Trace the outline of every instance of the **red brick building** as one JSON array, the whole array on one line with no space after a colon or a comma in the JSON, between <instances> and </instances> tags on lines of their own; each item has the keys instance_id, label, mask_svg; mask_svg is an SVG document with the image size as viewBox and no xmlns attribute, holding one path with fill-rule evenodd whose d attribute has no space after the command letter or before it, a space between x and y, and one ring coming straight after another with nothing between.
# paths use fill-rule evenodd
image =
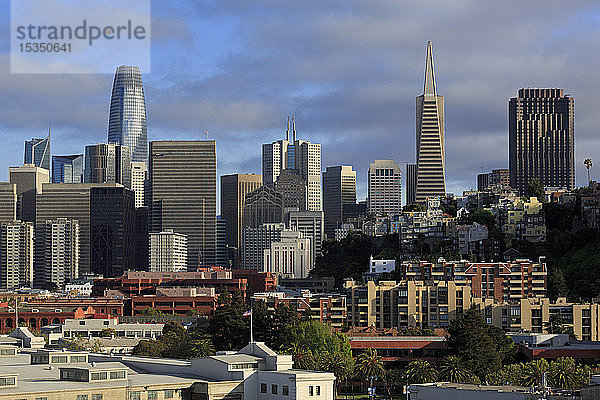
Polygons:
<instances>
[{"instance_id":1,"label":"red brick building","mask_svg":"<svg viewBox=\"0 0 600 400\"><path fill-rule=\"evenodd\" d=\"M131 296L131 315L141 315L146 309L151 308L164 314L171 315L187 315L190 310L196 310L200 315L211 316L217 306L217 301L218 297L215 293L214 288L159 288L154 295Z\"/></svg>"},{"instance_id":2,"label":"red brick building","mask_svg":"<svg viewBox=\"0 0 600 400\"><path fill-rule=\"evenodd\" d=\"M248 286L248 295L251 296L255 293L275 291L277 286L277 278L270 272L261 272L257 270L245 269L232 269L233 279L246 279Z\"/></svg>"},{"instance_id":3,"label":"red brick building","mask_svg":"<svg viewBox=\"0 0 600 400\"><path fill-rule=\"evenodd\" d=\"M18 313L18 322L20 326L26 326L35 331L39 330L41 327L52 324L60 324L64 323L65 319L78 319L91 318L96 315L95 309L91 307L65 307L61 308L49 307L43 305L37 306L19 307L15 312L15 308L0 308L0 333L4 334L12 331L16 326L16 319Z\"/></svg>"},{"instance_id":4,"label":"red brick building","mask_svg":"<svg viewBox=\"0 0 600 400\"><path fill-rule=\"evenodd\" d=\"M125 299L109 298L105 297L89 298L78 298L41 298L33 299L26 304L31 307L41 307L58 309L59 308L71 308L75 307L90 308L94 309L95 313L109 317L116 317L126 315L125 310Z\"/></svg>"}]
</instances>

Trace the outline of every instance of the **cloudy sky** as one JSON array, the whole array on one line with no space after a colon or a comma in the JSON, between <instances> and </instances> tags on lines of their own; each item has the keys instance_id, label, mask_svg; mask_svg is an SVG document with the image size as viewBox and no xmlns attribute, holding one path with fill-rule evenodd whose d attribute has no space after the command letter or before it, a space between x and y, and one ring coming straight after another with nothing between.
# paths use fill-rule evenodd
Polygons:
<instances>
[{"instance_id":1,"label":"cloudy sky","mask_svg":"<svg viewBox=\"0 0 600 400\"><path fill-rule=\"evenodd\" d=\"M433 41L438 92L446 98L446 146L447 190L456 194L475 186L475 173L507 166L507 101L520 87L560 87L575 97L576 121L576 168L578 185L586 181L583 158L595 159L600 149L600 113L598 107L600 56L600 7L597 1L482 1L314 0L292 1L270 0L210 0L180 1L152 0L152 71L143 76L148 111L149 139L200 139L206 129L218 145L218 175L236 172L260 172L260 144L282 138L288 113L296 114L298 137L323 144L323 169L329 165L351 164L357 172L358 199L366 197L366 173L369 162L377 158L392 158L403 164L415 161L415 97L422 94L426 41ZM84 145L106 141L107 121L112 75L92 74L66 75L11 75L9 67L9 1L0 0L0 180L8 179L8 167L22 164L24 140L45 135L50 119L53 123L52 154L82 153Z\"/></svg>"}]
</instances>

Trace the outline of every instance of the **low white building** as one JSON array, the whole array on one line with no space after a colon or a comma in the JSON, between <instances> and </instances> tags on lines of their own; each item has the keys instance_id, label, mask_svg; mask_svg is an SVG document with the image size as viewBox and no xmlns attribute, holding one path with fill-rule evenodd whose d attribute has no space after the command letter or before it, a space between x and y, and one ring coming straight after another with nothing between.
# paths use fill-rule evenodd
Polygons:
<instances>
[{"instance_id":1,"label":"low white building","mask_svg":"<svg viewBox=\"0 0 600 400\"><path fill-rule=\"evenodd\" d=\"M375 275L379 274L393 272L396 268L396 264L395 260L391 259L385 260L375 260L371 255L370 257L369 266L369 270L368 274Z\"/></svg>"},{"instance_id":2,"label":"low white building","mask_svg":"<svg viewBox=\"0 0 600 400\"><path fill-rule=\"evenodd\" d=\"M537 400L542 398L542 391L535 391L530 387L508 386L491 386L442 382L437 383L415 384L408 386L407 400L438 400L440 399L449 400ZM554 399L571 399L570 395L563 397L550 397Z\"/></svg>"},{"instance_id":3,"label":"low white building","mask_svg":"<svg viewBox=\"0 0 600 400\"><path fill-rule=\"evenodd\" d=\"M270 243L270 248L264 250L264 257L263 272L270 272L279 277L290 278L307 278L309 271L313 268L314 263L311 240L298 231L282 231L280 241Z\"/></svg>"},{"instance_id":4,"label":"low white building","mask_svg":"<svg viewBox=\"0 0 600 400\"><path fill-rule=\"evenodd\" d=\"M152 233L149 234L150 247L149 251L150 255L149 259L150 263L150 272L172 272L187 271L187 235L174 232L171 228L162 232Z\"/></svg>"},{"instance_id":5,"label":"low white building","mask_svg":"<svg viewBox=\"0 0 600 400\"><path fill-rule=\"evenodd\" d=\"M62 334L65 338L80 337L89 337L87 338L99 337L102 335L102 331L108 329L114 330L114 338L149 338L154 339L162 335L162 330L165 324L123 323L118 323L118 318L110 318L108 319L66 319L62 327Z\"/></svg>"}]
</instances>

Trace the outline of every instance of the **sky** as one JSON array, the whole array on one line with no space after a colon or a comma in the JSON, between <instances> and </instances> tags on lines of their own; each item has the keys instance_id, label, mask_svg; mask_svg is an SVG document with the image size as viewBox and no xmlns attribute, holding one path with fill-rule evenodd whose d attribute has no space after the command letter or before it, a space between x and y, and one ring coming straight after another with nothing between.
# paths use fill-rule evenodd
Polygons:
<instances>
[{"instance_id":1,"label":"sky","mask_svg":"<svg viewBox=\"0 0 600 400\"><path fill-rule=\"evenodd\" d=\"M314 0L292 1L270 0L152 0L151 72L143 74L150 140L178 139L189 140L205 138L204 132L217 143L218 175L233 173L261 173L261 144L283 139L288 114L295 114L298 138L322 144L322 166L352 165L357 172L357 199L366 198L368 164L376 159L393 159L402 164L415 161L415 97L422 94L427 40L432 40L438 93L446 98L446 191L457 194L476 186L476 173L508 166L507 102L522 87L561 87L575 99L576 174L578 186L586 183L585 157L595 160L600 148L600 114L598 107L600 52L600 5L594 1L569 2L552 0L514 1L453 0L414 1L382 0ZM106 142L112 74L10 74L10 2L0 1L0 180L8 180L8 167L22 165L24 140L45 136L52 120L52 155L82 153L85 145ZM592 168L592 177L598 177L598 168Z\"/></svg>"}]
</instances>

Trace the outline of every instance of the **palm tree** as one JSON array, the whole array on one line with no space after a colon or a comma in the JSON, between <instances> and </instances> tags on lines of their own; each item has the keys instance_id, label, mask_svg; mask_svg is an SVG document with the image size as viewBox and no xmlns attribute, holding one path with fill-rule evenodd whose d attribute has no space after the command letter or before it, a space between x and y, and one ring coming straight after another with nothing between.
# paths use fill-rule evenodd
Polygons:
<instances>
[{"instance_id":1,"label":"palm tree","mask_svg":"<svg viewBox=\"0 0 600 400\"><path fill-rule=\"evenodd\" d=\"M319 370L330 372L334 374L336 378L336 385L334 385L334 398L336 398L337 388L343 379L345 379L352 371L353 367L352 362L352 358L348 358L344 357L342 353L338 352L326 352L321 359L319 365Z\"/></svg>"},{"instance_id":2,"label":"palm tree","mask_svg":"<svg viewBox=\"0 0 600 400\"><path fill-rule=\"evenodd\" d=\"M301 369L314 370L316 365L314 357L311 351L298 344L297 342L293 342L287 349L286 352L292 356L294 363L294 368Z\"/></svg>"},{"instance_id":3,"label":"palm tree","mask_svg":"<svg viewBox=\"0 0 600 400\"><path fill-rule=\"evenodd\" d=\"M548 372L549 366L548 362L544 359L539 359L526 363L522 371L521 384L525 386L541 386L543 378L544 373Z\"/></svg>"},{"instance_id":4,"label":"palm tree","mask_svg":"<svg viewBox=\"0 0 600 400\"><path fill-rule=\"evenodd\" d=\"M592 166L592 160L588 158L584 160L584 165L586 166L588 178L588 184L590 181L590 169Z\"/></svg>"},{"instance_id":5,"label":"palm tree","mask_svg":"<svg viewBox=\"0 0 600 400\"><path fill-rule=\"evenodd\" d=\"M190 343L190 347L189 352L194 357L203 357L210 356L215 354L215 350L211 339L207 338L202 339L192 339Z\"/></svg>"},{"instance_id":6,"label":"palm tree","mask_svg":"<svg viewBox=\"0 0 600 400\"><path fill-rule=\"evenodd\" d=\"M385 372L382 361L382 357L378 355L376 349L371 348L366 351L360 354L357 359L357 368L360 373L366 378L373 377L373 378L382 377Z\"/></svg>"},{"instance_id":7,"label":"palm tree","mask_svg":"<svg viewBox=\"0 0 600 400\"><path fill-rule=\"evenodd\" d=\"M552 386L564 389L571 389L577 384L577 368L574 359L569 357L557 359L550 364L549 371L549 375Z\"/></svg>"},{"instance_id":8,"label":"palm tree","mask_svg":"<svg viewBox=\"0 0 600 400\"><path fill-rule=\"evenodd\" d=\"M457 356L452 355L445 358L441 364L440 373L440 379L451 382L458 383L468 383L471 379L471 374L469 370L464 366L464 362Z\"/></svg>"},{"instance_id":9,"label":"palm tree","mask_svg":"<svg viewBox=\"0 0 600 400\"><path fill-rule=\"evenodd\" d=\"M416 360L409 363L408 368L406 372L407 378L408 383L426 383L435 381L437 378L437 372L431 363L425 360Z\"/></svg>"}]
</instances>

